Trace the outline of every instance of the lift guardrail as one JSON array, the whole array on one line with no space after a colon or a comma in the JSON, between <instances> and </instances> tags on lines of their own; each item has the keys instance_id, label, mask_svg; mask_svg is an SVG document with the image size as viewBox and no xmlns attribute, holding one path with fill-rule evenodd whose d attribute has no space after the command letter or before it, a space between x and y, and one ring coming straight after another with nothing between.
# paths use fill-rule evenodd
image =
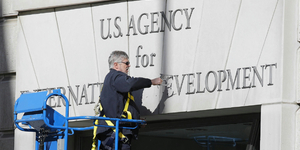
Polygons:
<instances>
[{"instance_id":1,"label":"lift guardrail","mask_svg":"<svg viewBox=\"0 0 300 150\"><path fill-rule=\"evenodd\" d=\"M47 95L47 91L38 92L30 93L23 93L17 100L14 107L14 122L17 128L23 131L36 133L36 150L56 150L63 147L66 150L68 145L68 136L74 134L74 131L78 131L93 130L94 126L114 128L116 129L115 136L115 150L118 150L118 134L120 128L129 129L133 129L137 128L141 124L147 123L143 120L128 119L116 118L100 117L94 116L81 116L69 117L69 102L66 96L61 93L60 89L56 89L51 93ZM48 99L53 96L60 96L65 100L66 104L65 114L64 116L49 106L47 104ZM87 120L94 120L92 126L86 127L69 127L69 120L79 120L81 119ZM96 125L95 120L107 120L116 121L115 126ZM137 125L133 127L119 127L120 122L129 122L134 123ZM17 119L19 115L21 119Z\"/></svg>"}]
</instances>

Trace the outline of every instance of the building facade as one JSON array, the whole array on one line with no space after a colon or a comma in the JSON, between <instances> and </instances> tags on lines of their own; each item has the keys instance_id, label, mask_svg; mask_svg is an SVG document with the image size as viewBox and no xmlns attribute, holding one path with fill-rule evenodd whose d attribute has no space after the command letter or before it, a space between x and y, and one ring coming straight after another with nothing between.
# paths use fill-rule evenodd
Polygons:
<instances>
[{"instance_id":1,"label":"building facade","mask_svg":"<svg viewBox=\"0 0 300 150\"><path fill-rule=\"evenodd\" d=\"M1 42L0 96L2 104L0 108L0 149L35 149L35 134L23 132L13 127L13 106L16 99L23 93L28 92L47 91L51 93L53 89L60 89L68 98L71 104L70 109L70 116L94 116L93 109L100 93L103 80L109 69L107 61L109 54L114 50L123 50L129 54L131 65L130 76L153 78L160 76L164 81L163 85L143 90L142 101L136 101L143 117L147 118L148 125L140 130L140 139L133 142L133 149L207 149L258 150L285 150L300 149L299 91L299 55L298 51L300 38L299 29L299 2L295 0L290 1L280 0L231 1L211 0L120 0L116 1L102 0L74 0L62 1L58 0L46 1L2 0ZM91 131L78 132L71 136L68 145L70 149L78 150L89 149L91 141ZM58 98L51 98L47 104L62 113L65 109L63 101ZM84 126L90 122L84 121L70 123Z\"/></svg>"}]
</instances>

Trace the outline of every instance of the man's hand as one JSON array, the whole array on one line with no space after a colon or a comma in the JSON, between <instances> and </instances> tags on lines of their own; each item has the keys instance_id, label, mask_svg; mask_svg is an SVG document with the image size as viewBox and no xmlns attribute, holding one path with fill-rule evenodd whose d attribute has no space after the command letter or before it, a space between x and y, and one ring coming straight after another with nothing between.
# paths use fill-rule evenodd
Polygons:
<instances>
[{"instance_id":1,"label":"man's hand","mask_svg":"<svg viewBox=\"0 0 300 150\"><path fill-rule=\"evenodd\" d=\"M153 86L154 85L158 85L162 84L162 81L164 81L160 78L156 78L151 80Z\"/></svg>"}]
</instances>

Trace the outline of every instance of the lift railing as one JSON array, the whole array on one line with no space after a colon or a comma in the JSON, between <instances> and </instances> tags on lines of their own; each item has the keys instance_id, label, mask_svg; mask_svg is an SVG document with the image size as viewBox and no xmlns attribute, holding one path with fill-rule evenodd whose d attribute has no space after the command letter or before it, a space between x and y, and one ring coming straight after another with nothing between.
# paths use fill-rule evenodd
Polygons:
<instances>
[{"instance_id":1,"label":"lift railing","mask_svg":"<svg viewBox=\"0 0 300 150\"><path fill-rule=\"evenodd\" d=\"M68 136L74 134L74 131L78 131L93 130L94 126L114 128L116 129L115 136L115 150L118 150L118 134L120 128L129 129L133 129L137 128L141 124L147 123L143 120L128 119L116 118L112 118L92 116L81 116L69 117L69 102L66 96L61 93L60 89L56 89L51 93L47 95L48 92L46 91L31 93L26 93L22 94L17 100L15 104L14 111L14 120L16 127L22 131L32 132L36 132L36 150L55 150L62 149L67 150L68 142ZM48 99L53 96L58 96L62 97L65 101L66 105L65 114L64 116L49 106L47 104ZM88 120L94 120L93 126L85 127L69 127L69 120L81 120L79 119ZM116 121L115 126L96 125L95 120L107 120ZM127 122L134 123L137 125L133 127L127 127L119 126L120 122ZM60 141L64 139L64 143Z\"/></svg>"}]
</instances>

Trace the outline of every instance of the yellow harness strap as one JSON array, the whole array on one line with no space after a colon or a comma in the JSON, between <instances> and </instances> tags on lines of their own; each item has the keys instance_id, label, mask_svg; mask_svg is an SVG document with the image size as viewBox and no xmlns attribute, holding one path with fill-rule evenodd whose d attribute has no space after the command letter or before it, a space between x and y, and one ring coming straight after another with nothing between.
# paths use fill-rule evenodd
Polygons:
<instances>
[{"instance_id":1,"label":"yellow harness strap","mask_svg":"<svg viewBox=\"0 0 300 150\"><path fill-rule=\"evenodd\" d=\"M134 101L134 97L129 93L131 92L128 92L128 97L125 105L123 111L122 117L128 119L132 119L132 117L131 112L128 111L128 107L129 107L130 100ZM90 150L96 150L96 142L97 142L96 138L97 130L98 126L94 126L93 134L94 134L93 138L92 149ZM105 120L105 122L106 122L108 126L116 126L109 120ZM122 139L126 138L125 134L124 136L120 131L119 133L119 137ZM100 109L101 112L103 109L102 105L100 104L102 103L99 103ZM95 124L98 125L98 120L97 121L96 119ZM114 128L111 129L115 132L117 130ZM104 114L103 117L106 117ZM127 116L125 115L126 113L127 115Z\"/></svg>"},{"instance_id":2,"label":"yellow harness strap","mask_svg":"<svg viewBox=\"0 0 300 150\"><path fill-rule=\"evenodd\" d=\"M122 116L123 118L132 119L132 117L131 112L128 111L128 107L129 107L130 100L134 101L134 97L129 93L131 92L128 92L128 97L125 105L124 108L123 112L124 113L125 113L125 114L123 114L122 114ZM127 114L127 115L128 116L124 115Z\"/></svg>"},{"instance_id":3,"label":"yellow harness strap","mask_svg":"<svg viewBox=\"0 0 300 150\"><path fill-rule=\"evenodd\" d=\"M93 139L92 146L91 150L97 150L96 142L97 142L96 138L97 130L97 126L94 126L93 133ZM96 119L95 124L98 125L98 120L97 121Z\"/></svg>"}]
</instances>

